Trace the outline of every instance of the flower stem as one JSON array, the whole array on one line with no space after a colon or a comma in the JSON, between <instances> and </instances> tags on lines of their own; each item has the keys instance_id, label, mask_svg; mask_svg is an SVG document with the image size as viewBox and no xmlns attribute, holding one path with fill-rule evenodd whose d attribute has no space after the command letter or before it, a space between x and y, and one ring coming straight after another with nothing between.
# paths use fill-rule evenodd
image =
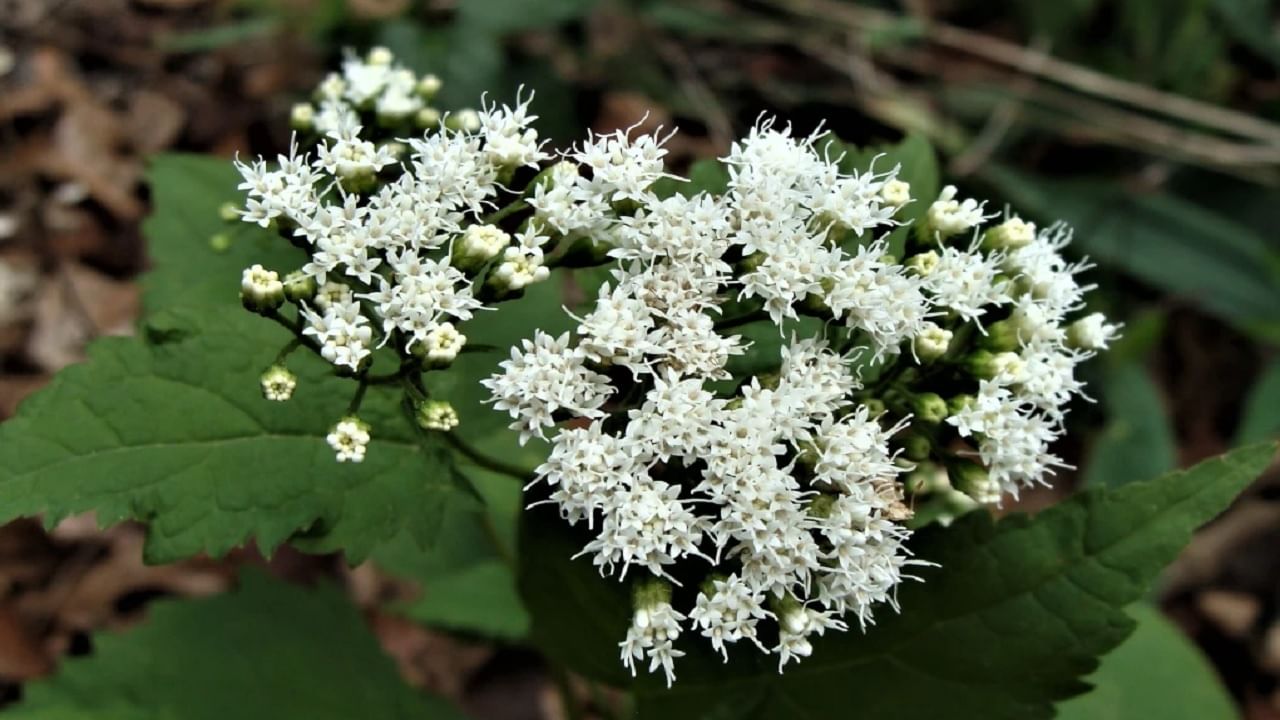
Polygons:
<instances>
[{"instance_id":1,"label":"flower stem","mask_svg":"<svg viewBox=\"0 0 1280 720\"><path fill-rule=\"evenodd\" d=\"M446 441L460 454L473 463L485 469L523 481L530 479L530 472L526 469L517 465L507 463L488 457L466 443L453 432L443 433Z\"/></svg>"}]
</instances>

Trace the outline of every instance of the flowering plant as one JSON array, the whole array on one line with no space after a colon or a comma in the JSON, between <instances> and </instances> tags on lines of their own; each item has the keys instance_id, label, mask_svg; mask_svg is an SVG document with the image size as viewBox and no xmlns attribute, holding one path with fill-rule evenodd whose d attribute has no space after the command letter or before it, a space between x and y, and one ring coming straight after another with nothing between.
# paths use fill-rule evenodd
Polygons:
<instances>
[{"instance_id":1,"label":"flowering plant","mask_svg":"<svg viewBox=\"0 0 1280 720\"><path fill-rule=\"evenodd\" d=\"M104 520L147 519L153 559L225 551L253 535L267 550L286 540L311 551L341 549L354 561L403 541L431 553L459 538L493 536L502 580L481 593L508 599L507 611L467 628L528 638L557 663L622 686L642 668L659 678L634 681L642 714L703 717L709 713L820 714L927 675L954 693L960 716L1039 717L1079 690L1079 678L1132 627L1123 611L1188 536L1264 466L1274 450L1266 444L1164 479L1081 495L1037 516L992 520L991 513L1067 466L1057 452L1071 402L1086 395L1076 368L1110 345L1120 328L1088 306L1087 262L1068 258L1071 230L989 207L911 165L903 147L863 154L823 131L805 134L766 116L692 182L666 166L667 134L596 133L557 153L535 131L532 93L453 112L432 105L442 84L377 49L345 61L292 116L296 137L284 157L200 169L216 178L195 215L226 223L197 256L167 214L163 182L153 234L157 259L141 339L108 343L6 425L0 502L12 515L97 509ZM936 717L950 695L926 691L872 717ZM493 528L503 496L522 505L518 548ZM83 437L44 409L62 407L94 431Z\"/></svg>"}]
</instances>

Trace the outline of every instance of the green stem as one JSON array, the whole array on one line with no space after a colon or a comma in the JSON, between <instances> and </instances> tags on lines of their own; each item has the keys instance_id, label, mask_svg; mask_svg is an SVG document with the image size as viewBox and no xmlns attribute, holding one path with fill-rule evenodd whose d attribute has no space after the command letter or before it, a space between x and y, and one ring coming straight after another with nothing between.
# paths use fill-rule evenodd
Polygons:
<instances>
[{"instance_id":1,"label":"green stem","mask_svg":"<svg viewBox=\"0 0 1280 720\"><path fill-rule=\"evenodd\" d=\"M274 364L280 365L283 364L290 354L302 345L302 341L299 337L295 336L292 340L288 342L277 355Z\"/></svg>"},{"instance_id":2,"label":"green stem","mask_svg":"<svg viewBox=\"0 0 1280 720\"><path fill-rule=\"evenodd\" d=\"M529 208L528 203L522 199L518 199L482 219L485 224L496 224L507 217L513 214Z\"/></svg>"},{"instance_id":3,"label":"green stem","mask_svg":"<svg viewBox=\"0 0 1280 720\"><path fill-rule=\"evenodd\" d=\"M764 320L770 317L768 313L762 309L758 309L740 316L724 319L715 323L714 328L718 330L730 329L754 322Z\"/></svg>"},{"instance_id":4,"label":"green stem","mask_svg":"<svg viewBox=\"0 0 1280 720\"><path fill-rule=\"evenodd\" d=\"M353 416L358 414L359 409L367 390L369 384L367 378L361 377L355 393L348 407L346 415Z\"/></svg>"},{"instance_id":5,"label":"green stem","mask_svg":"<svg viewBox=\"0 0 1280 720\"><path fill-rule=\"evenodd\" d=\"M467 444L453 432L443 433L447 442L460 454L476 465L493 472L509 476L522 481L530 480L530 472L526 469L517 465L506 463L489 457L478 451Z\"/></svg>"}]
</instances>

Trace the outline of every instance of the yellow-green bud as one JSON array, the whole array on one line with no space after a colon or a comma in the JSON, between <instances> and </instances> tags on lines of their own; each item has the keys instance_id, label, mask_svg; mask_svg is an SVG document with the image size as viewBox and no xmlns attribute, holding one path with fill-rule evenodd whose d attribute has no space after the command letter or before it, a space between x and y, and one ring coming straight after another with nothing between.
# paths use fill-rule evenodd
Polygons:
<instances>
[{"instance_id":1,"label":"yellow-green bud","mask_svg":"<svg viewBox=\"0 0 1280 720\"><path fill-rule=\"evenodd\" d=\"M910 403L912 411L916 418L924 422L934 424L939 423L947 417L947 402L937 393L927 392L914 395Z\"/></svg>"}]
</instances>

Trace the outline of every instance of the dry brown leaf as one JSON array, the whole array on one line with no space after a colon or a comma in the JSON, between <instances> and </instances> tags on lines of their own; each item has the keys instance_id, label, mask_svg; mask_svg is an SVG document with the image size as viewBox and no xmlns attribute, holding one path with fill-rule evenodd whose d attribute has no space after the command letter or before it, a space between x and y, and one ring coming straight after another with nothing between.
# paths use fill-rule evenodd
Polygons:
<instances>
[{"instance_id":1,"label":"dry brown leaf","mask_svg":"<svg viewBox=\"0 0 1280 720\"><path fill-rule=\"evenodd\" d=\"M52 668L52 663L45 654L39 642L13 606L4 602L0 607L0 678L16 680L28 680L48 674Z\"/></svg>"},{"instance_id":2,"label":"dry brown leaf","mask_svg":"<svg viewBox=\"0 0 1280 720\"><path fill-rule=\"evenodd\" d=\"M164 149L176 141L186 121L186 114L182 106L161 93L141 89L129 95L128 110L123 119L125 135L129 138L135 150L143 154L150 154Z\"/></svg>"}]
</instances>

